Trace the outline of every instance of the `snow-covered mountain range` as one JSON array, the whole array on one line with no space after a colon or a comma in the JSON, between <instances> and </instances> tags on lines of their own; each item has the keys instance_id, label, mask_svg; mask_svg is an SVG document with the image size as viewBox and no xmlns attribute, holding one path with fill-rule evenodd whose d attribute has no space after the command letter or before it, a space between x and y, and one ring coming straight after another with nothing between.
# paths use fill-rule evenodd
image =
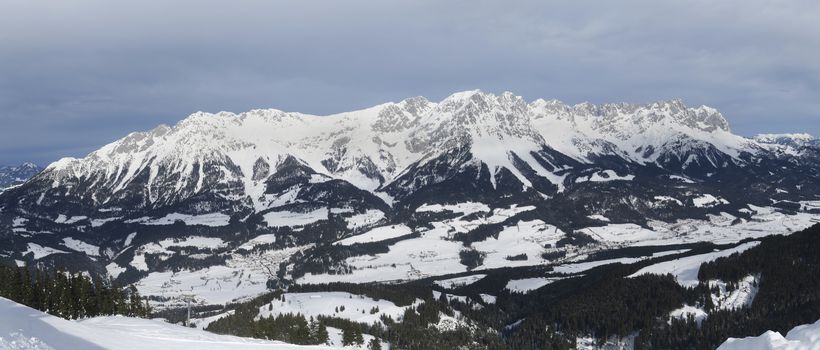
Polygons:
<instances>
[{"instance_id":1,"label":"snow-covered mountain range","mask_svg":"<svg viewBox=\"0 0 820 350\"><path fill-rule=\"evenodd\" d=\"M28 162L15 166L0 166L0 192L9 187L19 185L23 183L33 176L40 172L43 169L35 164Z\"/></svg>"},{"instance_id":2,"label":"snow-covered mountain range","mask_svg":"<svg viewBox=\"0 0 820 350\"><path fill-rule=\"evenodd\" d=\"M755 141L766 144L775 144L789 146L793 148L814 147L820 146L820 140L807 133L796 133L792 134L760 134L754 137Z\"/></svg>"},{"instance_id":3,"label":"snow-covered mountain range","mask_svg":"<svg viewBox=\"0 0 820 350\"><path fill-rule=\"evenodd\" d=\"M619 245L741 240L736 231L752 234L775 224L781 231L800 228L820 216L820 158L816 139L802 135L747 138L733 134L726 119L715 108L687 106L680 99L646 104L569 105L553 100L527 101L511 93L495 94L466 90L436 103L420 97L341 114L319 116L268 109L239 113L195 113L176 124L130 134L80 159L66 158L53 163L29 181L0 194L0 259L106 272L126 283L138 281L143 294L173 296L168 280L194 290L205 275L235 286L212 294L207 302L227 302L236 297L260 293L272 284L310 281L332 271L337 281L404 279L512 264L537 265ZM467 248L487 257L475 265L458 257ZM513 262L503 256L521 256L530 258ZM511 227L523 237L506 237ZM560 258L549 257L553 251L563 252ZM714 228L704 233L698 223ZM735 224L734 231L719 228Z\"/></svg>"},{"instance_id":4,"label":"snow-covered mountain range","mask_svg":"<svg viewBox=\"0 0 820 350\"><path fill-rule=\"evenodd\" d=\"M440 156L454 152L469 152L470 156L462 166L484 163L492 174L488 178L493 185L502 171L508 172L529 188L532 184L513 162L517 158L556 187L563 188L562 162L594 163L596 159L609 156L637 164L656 164L673 172L696 173L725 166L727 162L745 164L742 154L757 155L764 149L758 142L731 134L726 121L719 112L709 107L687 108L679 99L645 105L611 104L598 106L587 104L569 106L556 101L539 100L529 103L509 92L498 96L477 91L456 93L437 104L420 97L358 111L328 116L315 116L271 110L255 110L244 113L195 113L172 127L160 126L148 132L133 133L81 159L66 158L50 165L38 180L51 180L53 185L69 185L76 190L92 186L98 194L88 198L91 206L119 205L123 200L140 199L139 206L155 207L187 199L205 191L237 196L258 210L263 208L264 180L291 157L327 179L339 179L371 192L389 197L390 186L403 176L436 160ZM550 159L550 152L560 152L567 160ZM142 188L142 192L133 190L130 186Z\"/></svg>"}]
</instances>

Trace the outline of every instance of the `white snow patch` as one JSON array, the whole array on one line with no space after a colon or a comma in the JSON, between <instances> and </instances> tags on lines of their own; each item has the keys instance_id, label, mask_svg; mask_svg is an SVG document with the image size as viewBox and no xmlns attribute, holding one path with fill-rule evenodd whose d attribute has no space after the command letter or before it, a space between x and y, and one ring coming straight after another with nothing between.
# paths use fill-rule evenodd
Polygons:
<instances>
[{"instance_id":1,"label":"white snow patch","mask_svg":"<svg viewBox=\"0 0 820 350\"><path fill-rule=\"evenodd\" d=\"M346 238L333 243L340 245L350 245L358 243L368 243L381 241L406 235L407 235L413 232L408 226L401 224L396 225L384 226L374 228L362 234Z\"/></svg>"},{"instance_id":2,"label":"white snow patch","mask_svg":"<svg viewBox=\"0 0 820 350\"><path fill-rule=\"evenodd\" d=\"M77 216L67 217L66 215L60 214L57 219L54 220L55 223L66 224L72 224L82 220L84 220L88 218L85 216Z\"/></svg>"},{"instance_id":3,"label":"white snow patch","mask_svg":"<svg viewBox=\"0 0 820 350\"><path fill-rule=\"evenodd\" d=\"M113 218L97 219L92 219L91 222L91 226L94 227L99 227L108 222L114 221L122 218L120 217L111 217Z\"/></svg>"},{"instance_id":4,"label":"white snow patch","mask_svg":"<svg viewBox=\"0 0 820 350\"><path fill-rule=\"evenodd\" d=\"M717 289L717 293L710 294L713 304L718 309L732 310L751 306L752 303L757 293L759 284L759 275L749 275L737 282L737 288L728 292L728 284L719 280L712 280L708 281L709 289Z\"/></svg>"},{"instance_id":5,"label":"white snow patch","mask_svg":"<svg viewBox=\"0 0 820 350\"><path fill-rule=\"evenodd\" d=\"M106 269L108 273L112 278L116 279L121 273L126 271L126 268L122 267L117 264L113 262L109 263L111 264L106 265Z\"/></svg>"},{"instance_id":6,"label":"white snow patch","mask_svg":"<svg viewBox=\"0 0 820 350\"><path fill-rule=\"evenodd\" d=\"M610 219L602 215L598 214L594 214L592 215L588 215L587 217L591 219L606 222L610 222Z\"/></svg>"},{"instance_id":7,"label":"white snow patch","mask_svg":"<svg viewBox=\"0 0 820 350\"><path fill-rule=\"evenodd\" d=\"M745 243L733 248L715 252L685 257L648 266L643 268L628 277L635 277L644 274L654 274L663 275L668 273L674 275L678 283L686 287L692 287L697 286L698 282L697 276L701 263L713 261L719 258L742 252L758 245L760 241L754 241Z\"/></svg>"},{"instance_id":8,"label":"white snow patch","mask_svg":"<svg viewBox=\"0 0 820 350\"><path fill-rule=\"evenodd\" d=\"M495 304L497 299L497 297L492 295L481 293L483 294L479 294L480 297L484 303L489 304Z\"/></svg>"},{"instance_id":9,"label":"white snow patch","mask_svg":"<svg viewBox=\"0 0 820 350\"><path fill-rule=\"evenodd\" d=\"M613 242L618 243L640 241L648 240L657 237L657 233L651 230L647 229L635 224L626 223L624 224L609 224L605 226L597 227L590 227L578 230L575 232L581 232L588 235L597 241L604 242Z\"/></svg>"},{"instance_id":10,"label":"white snow patch","mask_svg":"<svg viewBox=\"0 0 820 350\"><path fill-rule=\"evenodd\" d=\"M683 307L674 310L670 312L669 317L677 319L685 319L691 316L699 324L709 316L703 309L692 306L685 305Z\"/></svg>"},{"instance_id":11,"label":"white snow patch","mask_svg":"<svg viewBox=\"0 0 820 350\"><path fill-rule=\"evenodd\" d=\"M512 292L523 293L527 293L533 290L535 290L559 280L566 278L564 277L537 277L533 278L529 278L510 280L504 288Z\"/></svg>"},{"instance_id":12,"label":"white snow patch","mask_svg":"<svg viewBox=\"0 0 820 350\"><path fill-rule=\"evenodd\" d=\"M82 252L89 256L99 256L100 248L97 246L69 237L63 239L63 245L70 249L78 252Z\"/></svg>"},{"instance_id":13,"label":"white snow patch","mask_svg":"<svg viewBox=\"0 0 820 350\"><path fill-rule=\"evenodd\" d=\"M620 180L623 181L630 181L634 179L634 175L628 174L630 175L620 176L613 170L604 170L599 172L594 173L588 176L576 178L575 183L590 182L604 182Z\"/></svg>"},{"instance_id":14,"label":"white snow patch","mask_svg":"<svg viewBox=\"0 0 820 350\"><path fill-rule=\"evenodd\" d=\"M350 217L345 219L348 228L354 230L364 227L372 225L382 220L385 216L384 212L378 210L372 209L368 209L365 213L354 215Z\"/></svg>"},{"instance_id":15,"label":"white snow patch","mask_svg":"<svg viewBox=\"0 0 820 350\"><path fill-rule=\"evenodd\" d=\"M483 203L471 202L463 202L465 203L449 204L425 204L417 208L415 212L435 212L450 211L467 215L477 212L490 212L490 207Z\"/></svg>"},{"instance_id":16,"label":"white snow patch","mask_svg":"<svg viewBox=\"0 0 820 350\"><path fill-rule=\"evenodd\" d=\"M221 238L197 236L189 236L181 238L166 238L156 243L163 248L174 247L172 246L187 247L193 247L211 249L217 249L226 246L226 244Z\"/></svg>"},{"instance_id":17,"label":"white snow patch","mask_svg":"<svg viewBox=\"0 0 820 350\"><path fill-rule=\"evenodd\" d=\"M126 238L124 242L124 246L130 246L134 238L136 237L137 233L138 232L132 232L134 233L130 233Z\"/></svg>"},{"instance_id":18,"label":"white snow patch","mask_svg":"<svg viewBox=\"0 0 820 350\"><path fill-rule=\"evenodd\" d=\"M306 213L283 211L276 211L267 213L263 215L264 219L270 227L295 226L304 226L319 221L328 219L328 208L320 208Z\"/></svg>"},{"instance_id":19,"label":"white snow patch","mask_svg":"<svg viewBox=\"0 0 820 350\"><path fill-rule=\"evenodd\" d=\"M29 221L28 219L19 217L15 217L12 223L13 227L23 227Z\"/></svg>"},{"instance_id":20,"label":"white snow patch","mask_svg":"<svg viewBox=\"0 0 820 350\"><path fill-rule=\"evenodd\" d=\"M712 207L721 204L728 204L729 202L724 199L716 197L710 194L704 194L700 196L692 199L695 206L698 207Z\"/></svg>"},{"instance_id":21,"label":"white snow patch","mask_svg":"<svg viewBox=\"0 0 820 350\"><path fill-rule=\"evenodd\" d=\"M676 180L681 181L685 183L694 183L696 182L686 177L675 175L670 175L669 178L673 180Z\"/></svg>"},{"instance_id":22,"label":"white snow patch","mask_svg":"<svg viewBox=\"0 0 820 350\"><path fill-rule=\"evenodd\" d=\"M659 202L663 203L670 202L678 204L679 206L683 206L683 203L679 200L673 197L667 196L654 196L654 199Z\"/></svg>"},{"instance_id":23,"label":"white snow patch","mask_svg":"<svg viewBox=\"0 0 820 350\"><path fill-rule=\"evenodd\" d=\"M34 243L28 243L26 252L22 253L25 255L30 253L34 253L34 259L37 260L52 254L67 253L67 252L53 248L49 247L45 247Z\"/></svg>"},{"instance_id":24,"label":"white snow patch","mask_svg":"<svg viewBox=\"0 0 820 350\"><path fill-rule=\"evenodd\" d=\"M443 288L451 289L469 285L474 283L486 277L486 274L476 274L472 275L442 280L438 280L433 283Z\"/></svg>"},{"instance_id":25,"label":"white snow patch","mask_svg":"<svg viewBox=\"0 0 820 350\"><path fill-rule=\"evenodd\" d=\"M276 242L276 236L273 234L262 234L252 239L238 247L238 249L245 249L250 250L254 248L255 246L260 245L274 243Z\"/></svg>"},{"instance_id":26,"label":"white snow patch","mask_svg":"<svg viewBox=\"0 0 820 350\"><path fill-rule=\"evenodd\" d=\"M331 214L338 214L347 213L351 213L355 210L354 209L349 207L346 207L342 208L331 208L330 211Z\"/></svg>"}]
</instances>

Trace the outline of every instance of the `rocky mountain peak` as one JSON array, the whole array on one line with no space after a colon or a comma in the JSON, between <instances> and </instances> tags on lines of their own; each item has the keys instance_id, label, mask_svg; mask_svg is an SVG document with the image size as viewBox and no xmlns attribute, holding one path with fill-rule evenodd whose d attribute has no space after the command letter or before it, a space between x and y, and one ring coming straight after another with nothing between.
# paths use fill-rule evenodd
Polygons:
<instances>
[{"instance_id":1,"label":"rocky mountain peak","mask_svg":"<svg viewBox=\"0 0 820 350\"><path fill-rule=\"evenodd\" d=\"M21 184L41 171L43 169L36 164L29 162L25 162L15 166L0 166L0 191L4 188Z\"/></svg>"}]
</instances>

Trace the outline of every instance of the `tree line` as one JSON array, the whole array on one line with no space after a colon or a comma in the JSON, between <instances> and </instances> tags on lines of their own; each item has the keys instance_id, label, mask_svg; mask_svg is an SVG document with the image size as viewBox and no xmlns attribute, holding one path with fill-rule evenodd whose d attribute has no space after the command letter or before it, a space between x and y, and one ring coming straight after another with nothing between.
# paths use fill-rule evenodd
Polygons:
<instances>
[{"instance_id":1,"label":"tree line","mask_svg":"<svg viewBox=\"0 0 820 350\"><path fill-rule=\"evenodd\" d=\"M66 319L75 319L114 314L138 317L148 317L151 310L147 300L143 301L136 288L132 285L124 289L117 284L97 277L91 278L81 274L72 274L60 271L51 272L27 266L21 267L0 266L0 296L35 309Z\"/></svg>"}]
</instances>

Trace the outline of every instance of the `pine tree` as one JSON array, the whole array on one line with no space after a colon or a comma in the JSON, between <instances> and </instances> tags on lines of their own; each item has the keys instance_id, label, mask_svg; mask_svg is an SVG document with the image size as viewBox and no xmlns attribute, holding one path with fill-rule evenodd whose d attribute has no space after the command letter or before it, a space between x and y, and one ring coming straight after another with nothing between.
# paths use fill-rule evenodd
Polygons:
<instances>
[{"instance_id":1,"label":"pine tree","mask_svg":"<svg viewBox=\"0 0 820 350\"><path fill-rule=\"evenodd\" d=\"M379 340L377 340L379 339L374 337L369 343L369 347L368 345L369 350L382 350L381 344Z\"/></svg>"},{"instance_id":2,"label":"pine tree","mask_svg":"<svg viewBox=\"0 0 820 350\"><path fill-rule=\"evenodd\" d=\"M356 339L355 331L352 326L351 324L347 323L346 322L342 328L342 344L345 346L353 345L355 343Z\"/></svg>"},{"instance_id":3,"label":"pine tree","mask_svg":"<svg viewBox=\"0 0 820 350\"><path fill-rule=\"evenodd\" d=\"M27 306L33 307L32 303L33 299L33 293L31 280L31 276L27 264L26 266L18 270L20 275L20 302Z\"/></svg>"},{"instance_id":4,"label":"pine tree","mask_svg":"<svg viewBox=\"0 0 820 350\"><path fill-rule=\"evenodd\" d=\"M129 296L130 300L129 310L128 315L133 316L142 317L144 313L142 309L142 302L138 292L134 285L130 285L128 289Z\"/></svg>"},{"instance_id":5,"label":"pine tree","mask_svg":"<svg viewBox=\"0 0 820 350\"><path fill-rule=\"evenodd\" d=\"M329 340L329 336L327 328L324 322L320 321L318 327L316 334L316 343L319 344L327 344Z\"/></svg>"},{"instance_id":6,"label":"pine tree","mask_svg":"<svg viewBox=\"0 0 820 350\"><path fill-rule=\"evenodd\" d=\"M149 303L148 297L145 297L144 299L143 316L144 318L148 318L151 317L152 308L151 307Z\"/></svg>"},{"instance_id":7,"label":"pine tree","mask_svg":"<svg viewBox=\"0 0 820 350\"><path fill-rule=\"evenodd\" d=\"M355 325L353 326L354 332L354 340L356 344L360 345L364 343L363 334L360 326L359 325Z\"/></svg>"}]
</instances>

